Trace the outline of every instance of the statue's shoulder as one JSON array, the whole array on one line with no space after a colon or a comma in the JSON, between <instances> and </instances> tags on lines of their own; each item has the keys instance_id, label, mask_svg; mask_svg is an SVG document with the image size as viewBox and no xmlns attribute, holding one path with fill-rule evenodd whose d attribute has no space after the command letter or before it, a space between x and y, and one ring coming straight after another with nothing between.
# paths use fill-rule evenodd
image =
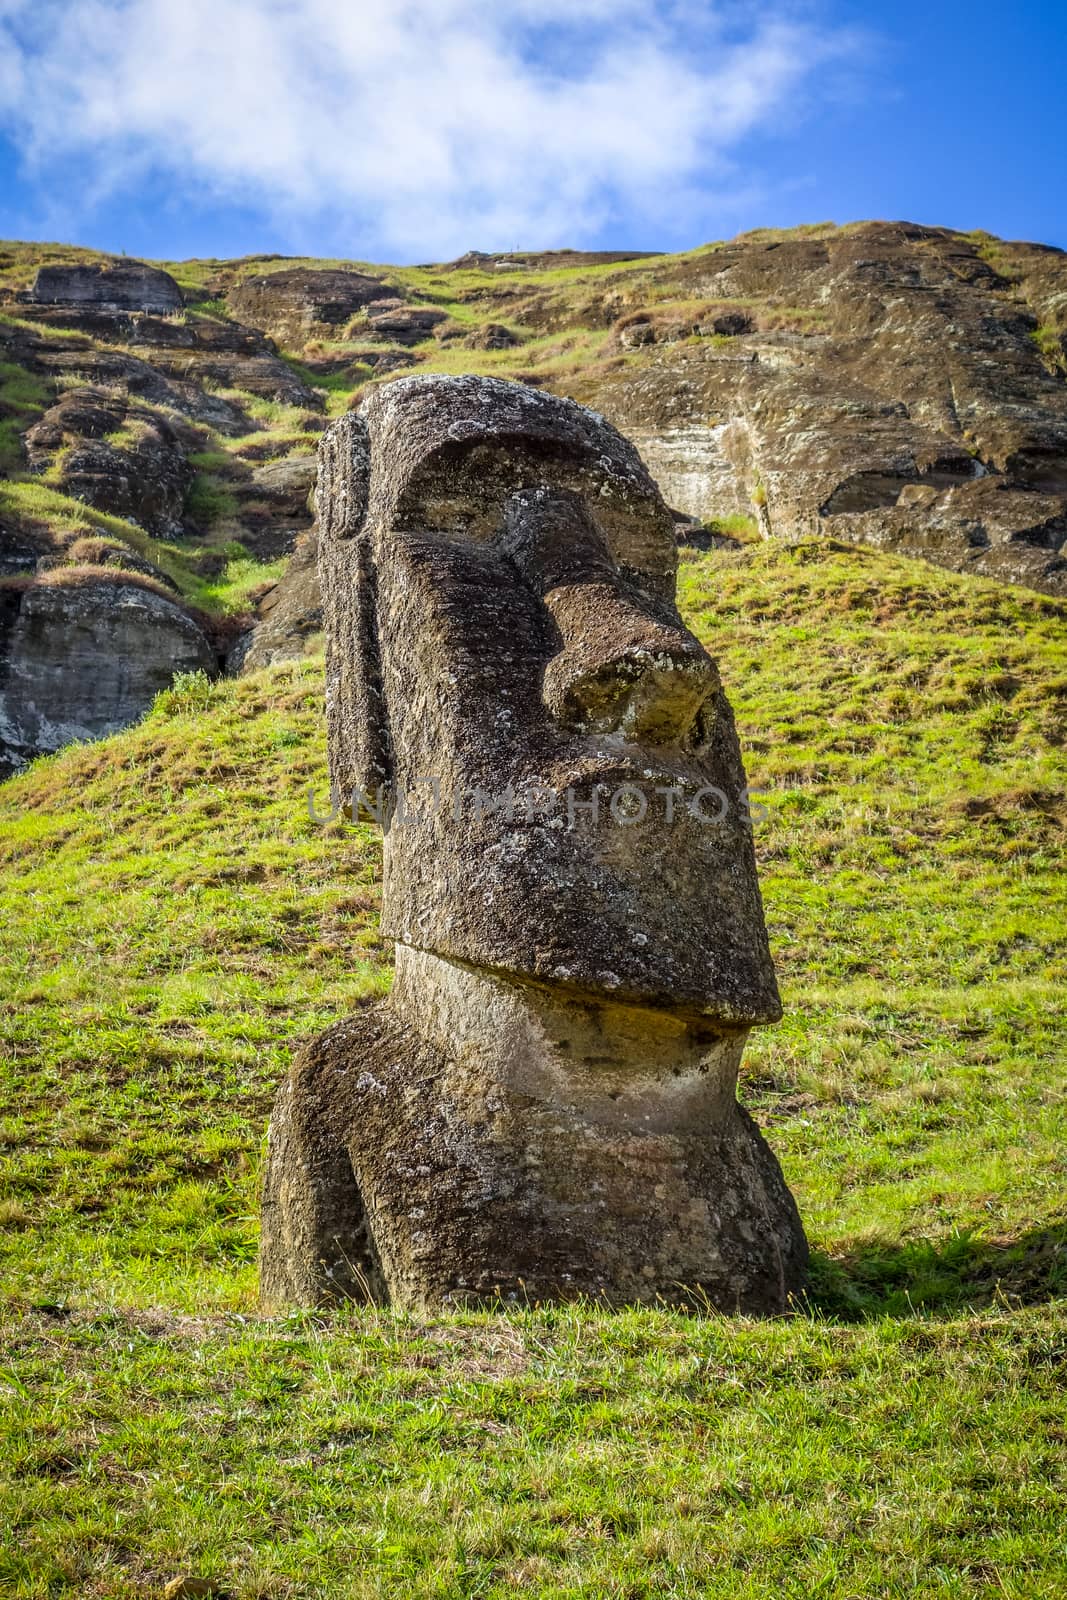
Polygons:
<instances>
[{"instance_id":1,"label":"statue's shoulder","mask_svg":"<svg viewBox=\"0 0 1067 1600\"><path fill-rule=\"evenodd\" d=\"M301 1043L294 1052L288 1080L295 1094L303 1103L314 1104L336 1129L346 1135L354 1119L396 1118L412 1087L441 1076L442 1064L437 1051L394 1011L388 1001L383 1000L352 1012L318 1035Z\"/></svg>"}]
</instances>

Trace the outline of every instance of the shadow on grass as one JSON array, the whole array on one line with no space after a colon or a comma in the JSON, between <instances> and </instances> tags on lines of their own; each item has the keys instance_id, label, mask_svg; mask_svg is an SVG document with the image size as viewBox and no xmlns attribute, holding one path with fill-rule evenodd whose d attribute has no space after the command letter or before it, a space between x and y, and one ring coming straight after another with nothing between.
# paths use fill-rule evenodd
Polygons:
<instances>
[{"instance_id":1,"label":"shadow on grass","mask_svg":"<svg viewBox=\"0 0 1067 1600\"><path fill-rule=\"evenodd\" d=\"M941 1241L917 1241L909 1243L873 1242L858 1245L844 1256L831 1257L815 1250L812 1254L808 1300L816 1313L847 1322L882 1316L949 1313L997 1305L1011 1307L1039 1304L1067 1294L1067 1223L1067 1218L1012 1240L995 1242L962 1232Z\"/></svg>"}]
</instances>

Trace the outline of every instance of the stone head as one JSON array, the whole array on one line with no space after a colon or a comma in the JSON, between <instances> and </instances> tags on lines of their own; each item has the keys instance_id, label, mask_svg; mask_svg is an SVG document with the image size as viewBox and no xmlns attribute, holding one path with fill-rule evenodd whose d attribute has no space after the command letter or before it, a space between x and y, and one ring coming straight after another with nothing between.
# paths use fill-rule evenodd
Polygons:
<instances>
[{"instance_id":1,"label":"stone head","mask_svg":"<svg viewBox=\"0 0 1067 1600\"><path fill-rule=\"evenodd\" d=\"M415 377L385 385L324 435L319 464L320 566L327 637L327 702L331 783L345 801L356 792L379 810L384 829L383 929L396 942L525 983L675 1012L733 1031L781 1014L762 916L743 773L734 726L715 663L680 618L675 605L676 549L673 520L634 448L594 412L523 385L485 378Z\"/></svg>"}]
</instances>

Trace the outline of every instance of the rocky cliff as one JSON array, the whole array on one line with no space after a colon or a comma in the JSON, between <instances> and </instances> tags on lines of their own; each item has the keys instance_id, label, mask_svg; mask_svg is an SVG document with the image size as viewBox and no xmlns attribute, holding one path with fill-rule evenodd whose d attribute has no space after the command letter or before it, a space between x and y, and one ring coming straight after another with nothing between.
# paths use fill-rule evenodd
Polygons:
<instances>
[{"instance_id":1,"label":"rocky cliff","mask_svg":"<svg viewBox=\"0 0 1067 1600\"><path fill-rule=\"evenodd\" d=\"M611 338L623 348L638 348L644 359L575 387L636 435L666 491L680 508L699 516L753 507L766 536L829 536L925 557L943 565L1062 594L1067 588L1067 565L1060 554L1067 532L1067 386L1064 381L1064 330L1067 326L1067 261L1059 252L1019 245L1010 252L934 229L872 224L819 237L740 241L666 271L660 280L690 297L691 307L645 308L618 321Z\"/></svg>"},{"instance_id":2,"label":"rocky cliff","mask_svg":"<svg viewBox=\"0 0 1067 1600\"><path fill-rule=\"evenodd\" d=\"M637 441L689 540L826 538L890 550L1057 595L1067 593L1067 254L1046 247L905 224L868 223L759 233L674 256L555 252L490 256L476 251L445 265L404 268L259 257L229 262L140 263L57 246L0 245L0 690L0 741L9 767L70 737L93 737L135 717L176 669L232 670L316 648L318 620L310 496L318 437L327 421L403 371L491 373L569 394L597 408ZM25 698L35 673L52 685L39 705ZM54 669L67 648L78 683Z\"/></svg>"}]
</instances>

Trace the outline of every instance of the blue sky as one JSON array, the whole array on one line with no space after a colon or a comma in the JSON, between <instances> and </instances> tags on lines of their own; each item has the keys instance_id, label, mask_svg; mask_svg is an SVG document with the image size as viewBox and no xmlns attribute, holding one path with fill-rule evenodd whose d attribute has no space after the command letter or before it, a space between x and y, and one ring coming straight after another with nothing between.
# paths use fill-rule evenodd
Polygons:
<instances>
[{"instance_id":1,"label":"blue sky","mask_svg":"<svg viewBox=\"0 0 1067 1600\"><path fill-rule=\"evenodd\" d=\"M869 217L905 218L1067 245L1067 4L1033 0L994 4L905 0L876 7L836 0L698 3L672 0L0 0L0 237L54 239L162 259L271 251L394 261L445 259L464 250L552 247L679 249L753 227Z\"/></svg>"}]
</instances>

